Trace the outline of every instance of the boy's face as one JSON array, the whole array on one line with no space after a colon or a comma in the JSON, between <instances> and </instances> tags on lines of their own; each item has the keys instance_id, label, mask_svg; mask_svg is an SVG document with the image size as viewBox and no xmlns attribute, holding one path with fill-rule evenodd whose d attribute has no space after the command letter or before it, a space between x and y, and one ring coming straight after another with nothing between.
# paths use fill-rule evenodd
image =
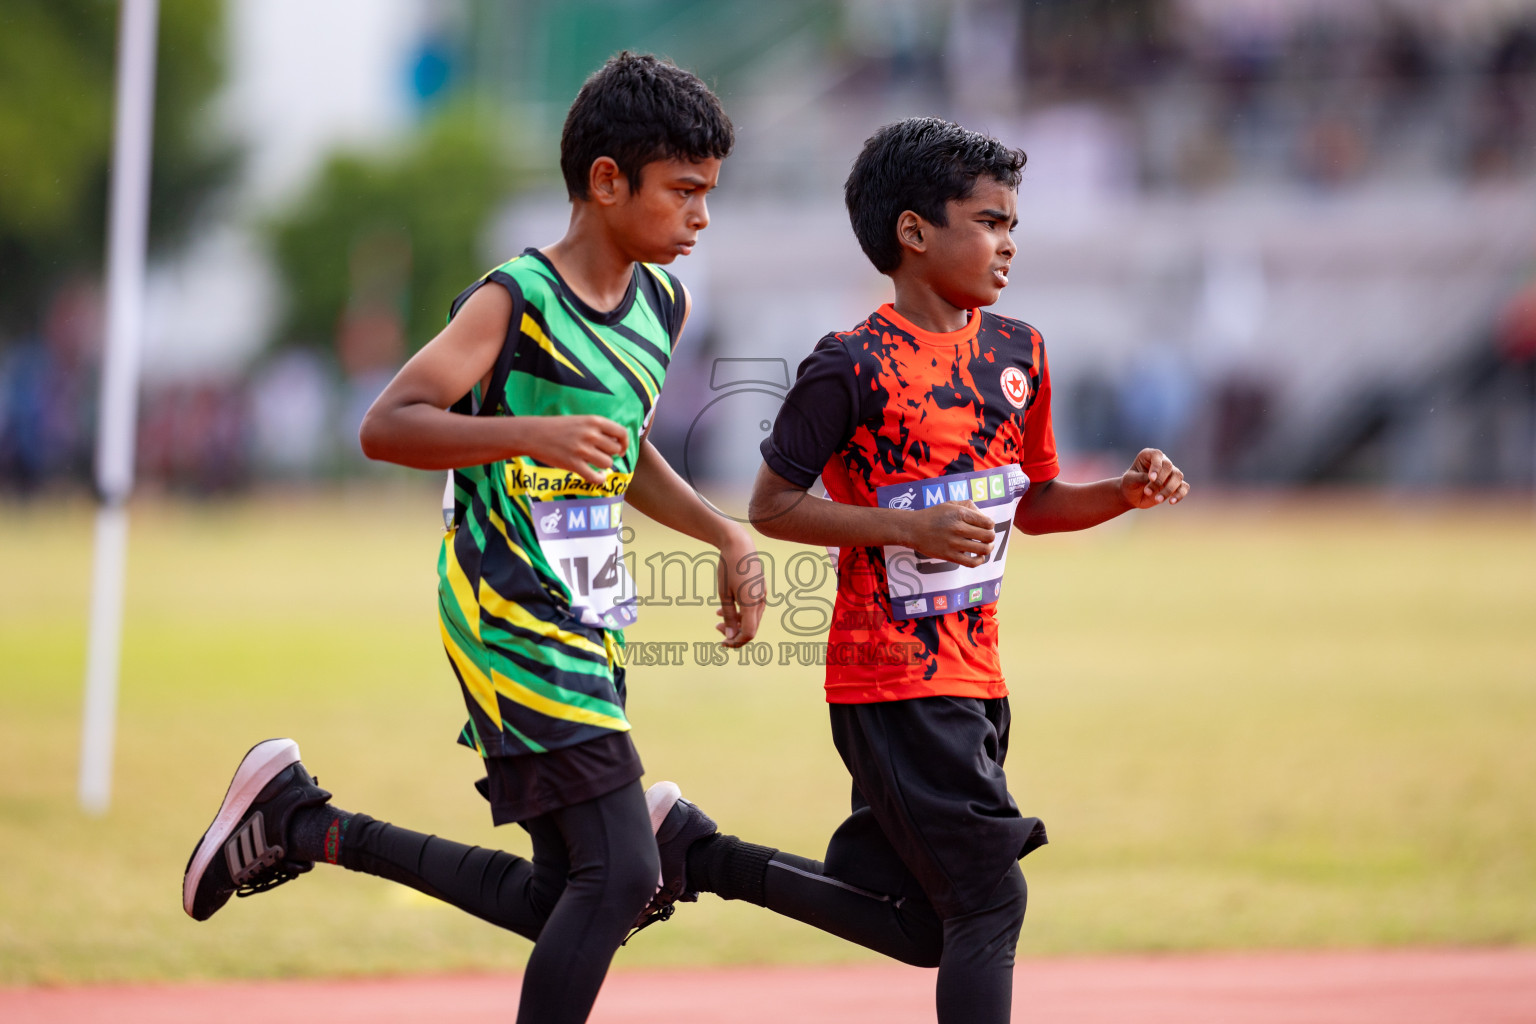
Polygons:
<instances>
[{"instance_id":1,"label":"boy's face","mask_svg":"<svg viewBox=\"0 0 1536 1024\"><path fill-rule=\"evenodd\" d=\"M673 158L649 162L641 168L639 190L629 190L627 181L620 179L618 202L612 208L610 214L616 238L631 260L668 265L678 256L690 254L699 234L709 223L706 196L717 185L722 162L718 157L692 161Z\"/></svg>"},{"instance_id":2,"label":"boy's face","mask_svg":"<svg viewBox=\"0 0 1536 1024\"><path fill-rule=\"evenodd\" d=\"M937 294L958 309L972 309L994 304L1007 284L1011 261L1018 250L1010 234L1017 223L1017 197L1015 189L989 177L979 178L969 198L951 201L946 205L947 225L941 227L924 221L921 228L926 249L920 271Z\"/></svg>"}]
</instances>

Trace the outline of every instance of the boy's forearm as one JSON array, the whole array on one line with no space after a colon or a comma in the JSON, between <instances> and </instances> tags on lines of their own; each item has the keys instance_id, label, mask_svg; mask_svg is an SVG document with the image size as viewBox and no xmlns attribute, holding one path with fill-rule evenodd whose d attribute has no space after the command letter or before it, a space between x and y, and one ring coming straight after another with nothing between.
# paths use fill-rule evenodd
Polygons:
<instances>
[{"instance_id":1,"label":"boy's forearm","mask_svg":"<svg viewBox=\"0 0 1536 1024\"><path fill-rule=\"evenodd\" d=\"M711 509L648 440L641 440L641 449L634 473L625 496L625 501L644 515L660 524L718 548L725 543L732 527L739 525Z\"/></svg>"},{"instance_id":2,"label":"boy's forearm","mask_svg":"<svg viewBox=\"0 0 1536 1024\"><path fill-rule=\"evenodd\" d=\"M805 494L802 500L785 510L781 515L753 523L762 532L775 538L816 546L833 547L898 545L910 546L911 541L900 517L909 514L888 509L849 505Z\"/></svg>"},{"instance_id":3,"label":"boy's forearm","mask_svg":"<svg viewBox=\"0 0 1536 1024\"><path fill-rule=\"evenodd\" d=\"M1015 523L1024 533L1033 535L1083 530L1100 524L1131 510L1132 506L1124 498L1121 480L1112 478L1085 484L1075 484L1053 480L1037 485L1026 494L1015 516Z\"/></svg>"},{"instance_id":4,"label":"boy's forearm","mask_svg":"<svg viewBox=\"0 0 1536 1024\"><path fill-rule=\"evenodd\" d=\"M359 436L363 451L368 458L425 470L440 470L485 464L521 454L528 425L514 417L479 417L453 413L425 403L413 403L382 409L370 409L361 426Z\"/></svg>"},{"instance_id":5,"label":"boy's forearm","mask_svg":"<svg viewBox=\"0 0 1536 1024\"><path fill-rule=\"evenodd\" d=\"M758 531L772 538L810 545L831 547L872 546L908 543L906 513L888 509L849 505L810 495L806 490L794 487L764 465L760 468L749 509L749 517Z\"/></svg>"}]
</instances>

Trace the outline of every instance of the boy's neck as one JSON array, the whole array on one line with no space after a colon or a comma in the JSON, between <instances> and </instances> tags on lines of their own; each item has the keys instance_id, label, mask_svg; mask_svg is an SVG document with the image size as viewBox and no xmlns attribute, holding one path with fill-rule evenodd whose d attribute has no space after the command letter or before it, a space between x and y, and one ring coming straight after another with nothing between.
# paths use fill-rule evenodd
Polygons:
<instances>
[{"instance_id":1,"label":"boy's neck","mask_svg":"<svg viewBox=\"0 0 1536 1024\"><path fill-rule=\"evenodd\" d=\"M600 218L587 208L587 204L578 200L573 203L571 219L566 233L558 242L540 249L574 293L592 309L603 312L617 308L627 293L632 279L634 263L619 247Z\"/></svg>"},{"instance_id":2,"label":"boy's neck","mask_svg":"<svg viewBox=\"0 0 1536 1024\"><path fill-rule=\"evenodd\" d=\"M910 273L902 273L907 268L901 267L892 275L895 291L893 306L898 313L912 324L927 331L943 334L961 330L969 321L971 310L957 307L938 294L928 282Z\"/></svg>"}]
</instances>

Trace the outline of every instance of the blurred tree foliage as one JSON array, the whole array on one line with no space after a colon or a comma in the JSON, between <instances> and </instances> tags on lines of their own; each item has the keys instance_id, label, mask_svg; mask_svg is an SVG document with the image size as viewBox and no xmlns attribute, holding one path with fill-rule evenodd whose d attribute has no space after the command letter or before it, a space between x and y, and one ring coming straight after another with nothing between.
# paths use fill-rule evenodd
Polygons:
<instances>
[{"instance_id":1,"label":"blurred tree foliage","mask_svg":"<svg viewBox=\"0 0 1536 1024\"><path fill-rule=\"evenodd\" d=\"M105 221L112 143L118 5L108 0L0 0L0 335L32 329L55 284L78 272L99 272L105 249ZM211 138L204 120L205 106L223 80L223 5L217 0L164 0L160 3L151 202L151 244L161 249L180 240L201 205L236 169L238 152L228 141Z\"/></svg>"},{"instance_id":2,"label":"blurred tree foliage","mask_svg":"<svg viewBox=\"0 0 1536 1024\"><path fill-rule=\"evenodd\" d=\"M481 243L490 215L513 188L512 172L494 140L492 125L465 108L442 113L402 150L384 154L343 153L330 158L312 187L292 210L272 225L271 234L276 260L285 284L290 308L278 342L329 347L349 306L382 298L399 314L409 350L419 348L443 326L451 299L487 269Z\"/></svg>"}]
</instances>

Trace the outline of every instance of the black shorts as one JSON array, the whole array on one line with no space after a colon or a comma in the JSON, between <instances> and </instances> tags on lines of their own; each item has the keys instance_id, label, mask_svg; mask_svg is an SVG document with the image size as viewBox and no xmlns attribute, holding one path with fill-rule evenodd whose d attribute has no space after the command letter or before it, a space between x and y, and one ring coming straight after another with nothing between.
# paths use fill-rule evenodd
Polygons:
<instances>
[{"instance_id":1,"label":"black shorts","mask_svg":"<svg viewBox=\"0 0 1536 1024\"><path fill-rule=\"evenodd\" d=\"M485 758L487 774L482 791L491 804L494 825L524 821L601 796L641 778L645 771L628 732L614 732L590 741L544 753Z\"/></svg>"},{"instance_id":2,"label":"black shorts","mask_svg":"<svg viewBox=\"0 0 1536 1024\"><path fill-rule=\"evenodd\" d=\"M853 780L853 815L840 827L828 852L827 871L836 876L839 848L872 856L872 841L883 839L918 883L941 917L957 916L984 908L1015 861L1047 841L1042 821L1022 815L1008 790L1003 764L1007 750L1011 717L1007 698L984 699L940 696L874 703L829 705L833 740Z\"/></svg>"}]
</instances>

